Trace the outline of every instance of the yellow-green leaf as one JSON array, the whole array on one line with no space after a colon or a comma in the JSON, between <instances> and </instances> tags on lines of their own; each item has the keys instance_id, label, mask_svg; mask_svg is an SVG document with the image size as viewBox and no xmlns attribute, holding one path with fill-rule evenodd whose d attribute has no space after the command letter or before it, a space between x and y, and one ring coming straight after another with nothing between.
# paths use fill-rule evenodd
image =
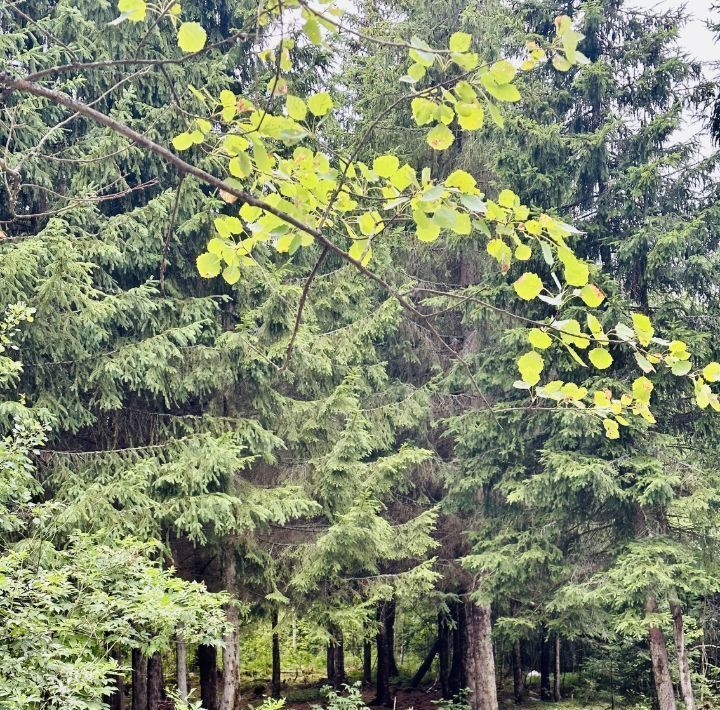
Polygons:
<instances>
[{"instance_id":1,"label":"yellow-green leaf","mask_svg":"<svg viewBox=\"0 0 720 710\"><path fill-rule=\"evenodd\" d=\"M617 439L620 437L619 430L619 426L617 422L611 419L603 419L603 425L605 430L605 434L608 439Z\"/></svg>"},{"instance_id":2,"label":"yellow-green leaf","mask_svg":"<svg viewBox=\"0 0 720 710\"><path fill-rule=\"evenodd\" d=\"M525 272L514 282L513 286L517 294L521 299L529 301L535 299L541 292L543 288L543 283L539 276L532 272Z\"/></svg>"},{"instance_id":3,"label":"yellow-green leaf","mask_svg":"<svg viewBox=\"0 0 720 710\"><path fill-rule=\"evenodd\" d=\"M321 92L313 95L307 100L307 105L312 114L319 117L327 114L333 107L333 102L329 93L325 92Z\"/></svg>"},{"instance_id":4,"label":"yellow-green leaf","mask_svg":"<svg viewBox=\"0 0 720 710\"><path fill-rule=\"evenodd\" d=\"M493 79L499 84L508 84L515 76L517 71L514 65L506 60L500 60L493 65L490 70Z\"/></svg>"},{"instance_id":5,"label":"yellow-green leaf","mask_svg":"<svg viewBox=\"0 0 720 710\"><path fill-rule=\"evenodd\" d=\"M239 152L238 155L232 158L229 163L229 170L232 175L239 178L244 178L250 175L252 169L252 165L248 154L244 152Z\"/></svg>"},{"instance_id":6,"label":"yellow-green leaf","mask_svg":"<svg viewBox=\"0 0 720 710\"><path fill-rule=\"evenodd\" d=\"M307 113L307 107L305 103L301 98L288 94L286 98L286 107L288 115L295 120L300 121L305 120Z\"/></svg>"},{"instance_id":7,"label":"yellow-green leaf","mask_svg":"<svg viewBox=\"0 0 720 710\"><path fill-rule=\"evenodd\" d=\"M591 363L598 369L606 369L613 363L613 359L609 351L604 348L594 348L588 353L588 357Z\"/></svg>"},{"instance_id":8,"label":"yellow-green leaf","mask_svg":"<svg viewBox=\"0 0 720 710\"><path fill-rule=\"evenodd\" d=\"M414 182L416 181L416 170L407 164L405 164L390 177L390 183L398 190L402 192Z\"/></svg>"},{"instance_id":9,"label":"yellow-green leaf","mask_svg":"<svg viewBox=\"0 0 720 710\"><path fill-rule=\"evenodd\" d=\"M552 344L552 338L545 332L538 328L532 328L528 334L528 339L533 347L543 350L549 348Z\"/></svg>"},{"instance_id":10,"label":"yellow-green leaf","mask_svg":"<svg viewBox=\"0 0 720 710\"><path fill-rule=\"evenodd\" d=\"M125 14L130 21L135 22L140 22L145 20L147 7L145 0L119 0L118 4L118 8L121 13Z\"/></svg>"},{"instance_id":11,"label":"yellow-green leaf","mask_svg":"<svg viewBox=\"0 0 720 710\"><path fill-rule=\"evenodd\" d=\"M705 379L710 382L715 382L720 380L720 363L716 362L711 362L703 368L702 374Z\"/></svg>"},{"instance_id":12,"label":"yellow-green leaf","mask_svg":"<svg viewBox=\"0 0 720 710\"><path fill-rule=\"evenodd\" d=\"M522 261L526 261L532 257L532 251L529 245L524 244L520 244L516 247L514 255L517 260Z\"/></svg>"},{"instance_id":13,"label":"yellow-green leaf","mask_svg":"<svg viewBox=\"0 0 720 710\"><path fill-rule=\"evenodd\" d=\"M445 186L449 188L456 188L466 194L475 194L479 191L476 188L476 181L474 177L464 170L455 170L445 179Z\"/></svg>"},{"instance_id":14,"label":"yellow-green leaf","mask_svg":"<svg viewBox=\"0 0 720 710\"><path fill-rule=\"evenodd\" d=\"M369 245L369 240L355 240L348 251L349 256L357 261L360 261L363 266L367 265L371 259L372 255L372 249Z\"/></svg>"},{"instance_id":15,"label":"yellow-green leaf","mask_svg":"<svg viewBox=\"0 0 720 710\"><path fill-rule=\"evenodd\" d=\"M454 136L451 130L444 124L437 124L428 134L426 140L431 147L436 150L443 150L448 148L454 141Z\"/></svg>"},{"instance_id":16,"label":"yellow-green leaf","mask_svg":"<svg viewBox=\"0 0 720 710\"><path fill-rule=\"evenodd\" d=\"M223 277L226 282L231 285L236 283L239 279L241 274L238 263L234 263L228 265L223 271Z\"/></svg>"},{"instance_id":17,"label":"yellow-green leaf","mask_svg":"<svg viewBox=\"0 0 720 710\"><path fill-rule=\"evenodd\" d=\"M641 345L645 346L649 345L654 334L654 329L648 316L640 313L633 313L632 318L635 333Z\"/></svg>"},{"instance_id":18,"label":"yellow-green leaf","mask_svg":"<svg viewBox=\"0 0 720 710\"><path fill-rule=\"evenodd\" d=\"M198 271L203 278L212 278L217 276L221 270L221 261L217 254L207 252L197 256L197 265Z\"/></svg>"},{"instance_id":19,"label":"yellow-green leaf","mask_svg":"<svg viewBox=\"0 0 720 710\"><path fill-rule=\"evenodd\" d=\"M203 27L198 22L183 22L179 29L177 37L179 46L181 50L187 53L192 53L197 52L203 49L206 43L207 35Z\"/></svg>"},{"instance_id":20,"label":"yellow-green leaf","mask_svg":"<svg viewBox=\"0 0 720 710\"><path fill-rule=\"evenodd\" d=\"M580 292L580 296L583 301L588 307L595 308L601 305L605 298L605 294L596 286L592 284L586 284Z\"/></svg>"},{"instance_id":21,"label":"yellow-green leaf","mask_svg":"<svg viewBox=\"0 0 720 710\"><path fill-rule=\"evenodd\" d=\"M416 223L416 234L419 240L427 243L435 241L439 236L441 230L439 225L437 224L421 212L413 212L413 218Z\"/></svg>"},{"instance_id":22,"label":"yellow-green leaf","mask_svg":"<svg viewBox=\"0 0 720 710\"><path fill-rule=\"evenodd\" d=\"M540 374L544 368L544 362L542 357L537 351L533 350L521 356L517 362L518 367L522 381L531 386L537 384L540 380Z\"/></svg>"},{"instance_id":23,"label":"yellow-green leaf","mask_svg":"<svg viewBox=\"0 0 720 710\"><path fill-rule=\"evenodd\" d=\"M193 138L189 132L184 132L172 138L172 143L174 148L179 151L187 150L189 148L194 144Z\"/></svg>"},{"instance_id":24,"label":"yellow-green leaf","mask_svg":"<svg viewBox=\"0 0 720 710\"><path fill-rule=\"evenodd\" d=\"M389 154L376 157L373 162L373 171L383 178L390 178L399 169L400 163L396 155Z\"/></svg>"},{"instance_id":25,"label":"yellow-green leaf","mask_svg":"<svg viewBox=\"0 0 720 710\"><path fill-rule=\"evenodd\" d=\"M460 53L468 51L470 47L472 39L472 35L462 32L456 32L451 35L449 42L449 49L453 52L460 52Z\"/></svg>"},{"instance_id":26,"label":"yellow-green leaf","mask_svg":"<svg viewBox=\"0 0 720 710\"><path fill-rule=\"evenodd\" d=\"M649 404L651 393L654 387L651 381L643 375L635 380L632 385L632 389L633 395L637 401L643 404Z\"/></svg>"},{"instance_id":27,"label":"yellow-green leaf","mask_svg":"<svg viewBox=\"0 0 720 710\"><path fill-rule=\"evenodd\" d=\"M430 100L422 97L418 97L412 100L411 106L413 117L417 125L421 126L432 122L436 115L438 108L437 104Z\"/></svg>"}]
</instances>

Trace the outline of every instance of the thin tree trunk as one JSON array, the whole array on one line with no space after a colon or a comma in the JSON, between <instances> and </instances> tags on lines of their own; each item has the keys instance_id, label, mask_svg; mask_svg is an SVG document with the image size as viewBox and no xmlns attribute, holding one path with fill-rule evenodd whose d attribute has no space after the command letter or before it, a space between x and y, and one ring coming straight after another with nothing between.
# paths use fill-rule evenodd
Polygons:
<instances>
[{"instance_id":1,"label":"thin tree trunk","mask_svg":"<svg viewBox=\"0 0 720 710\"><path fill-rule=\"evenodd\" d=\"M281 686L281 667L280 646L278 628L279 619L277 609L273 609L271 618L272 628L272 671L271 692L272 698L280 698Z\"/></svg>"},{"instance_id":2,"label":"thin tree trunk","mask_svg":"<svg viewBox=\"0 0 720 710\"><path fill-rule=\"evenodd\" d=\"M223 573L225 588L231 595L231 601L226 610L226 617L230 625L230 629L227 633L224 640L223 656L222 695L220 705L220 710L235 710L240 698L239 651L239 610L234 602L237 583L236 575L235 548L231 542L227 542L223 551Z\"/></svg>"},{"instance_id":3,"label":"thin tree trunk","mask_svg":"<svg viewBox=\"0 0 720 710\"><path fill-rule=\"evenodd\" d=\"M683 619L681 606L679 600L671 597L669 604L673 620L674 633L675 643L678 661L680 684L685 710L695 710L695 701L692 688L690 669L685 639Z\"/></svg>"},{"instance_id":4,"label":"thin tree trunk","mask_svg":"<svg viewBox=\"0 0 720 710\"><path fill-rule=\"evenodd\" d=\"M150 658L148 662L147 701L148 710L158 710L162 699L163 691L162 658L160 652L155 652Z\"/></svg>"},{"instance_id":5,"label":"thin tree trunk","mask_svg":"<svg viewBox=\"0 0 720 710\"><path fill-rule=\"evenodd\" d=\"M370 640L366 638L363 642L363 678L362 682L365 687L369 687L372 683L372 644Z\"/></svg>"},{"instance_id":6,"label":"thin tree trunk","mask_svg":"<svg viewBox=\"0 0 720 710\"><path fill-rule=\"evenodd\" d=\"M425 658L410 682L411 687L415 688L419 686L425 676L430 669L434 660L434 659L438 652L440 644L439 639L436 639Z\"/></svg>"},{"instance_id":7,"label":"thin tree trunk","mask_svg":"<svg viewBox=\"0 0 720 710\"><path fill-rule=\"evenodd\" d=\"M389 681L390 679L390 662L386 634L387 626L385 622L385 603L381 603L379 608L378 631L376 642L377 649L376 654L377 658L376 679L376 697L372 704L390 707L392 704Z\"/></svg>"},{"instance_id":8,"label":"thin tree trunk","mask_svg":"<svg viewBox=\"0 0 720 710\"><path fill-rule=\"evenodd\" d=\"M339 689L346 683L347 677L346 679L344 656L344 638L342 630L338 627L335 627L334 631L336 640L333 648L334 654L334 688Z\"/></svg>"},{"instance_id":9,"label":"thin tree trunk","mask_svg":"<svg viewBox=\"0 0 720 710\"><path fill-rule=\"evenodd\" d=\"M396 601L391 598L386 604L385 622L387 631L386 632L387 643L389 658L390 676L398 676L399 672L395 656L395 632L396 610Z\"/></svg>"},{"instance_id":10,"label":"thin tree trunk","mask_svg":"<svg viewBox=\"0 0 720 710\"><path fill-rule=\"evenodd\" d=\"M132 649L132 710L148 710L148 690L147 686L148 676L148 660L139 649Z\"/></svg>"},{"instance_id":11,"label":"thin tree trunk","mask_svg":"<svg viewBox=\"0 0 720 710\"><path fill-rule=\"evenodd\" d=\"M560 680L561 670L561 642L559 634L555 633L554 656L553 688L553 697L556 702L560 702L561 698Z\"/></svg>"},{"instance_id":12,"label":"thin tree trunk","mask_svg":"<svg viewBox=\"0 0 720 710\"><path fill-rule=\"evenodd\" d=\"M519 639L516 639L513 645L512 657L513 675L513 695L515 704L520 705L523 700L523 694L524 690L523 686L522 663L521 645Z\"/></svg>"},{"instance_id":13,"label":"thin tree trunk","mask_svg":"<svg viewBox=\"0 0 720 710\"><path fill-rule=\"evenodd\" d=\"M456 602L452 606L454 625L452 632L452 660L449 677L449 690L452 697L457 696L467 685L465 677L465 638L466 634L465 629L464 606L461 602Z\"/></svg>"},{"instance_id":14,"label":"thin tree trunk","mask_svg":"<svg viewBox=\"0 0 720 710\"><path fill-rule=\"evenodd\" d=\"M551 657L550 644L547 635L547 631L544 625L541 629L540 648L540 696L542 701L550 702L553 699L551 687Z\"/></svg>"},{"instance_id":15,"label":"thin tree trunk","mask_svg":"<svg viewBox=\"0 0 720 710\"><path fill-rule=\"evenodd\" d=\"M200 694L203 710L218 710L218 682L217 659L217 650L214 646L198 645L198 660L200 683Z\"/></svg>"},{"instance_id":16,"label":"thin tree trunk","mask_svg":"<svg viewBox=\"0 0 720 710\"><path fill-rule=\"evenodd\" d=\"M333 685L335 684L335 654L332 639L329 639L326 650L326 672L328 684Z\"/></svg>"},{"instance_id":17,"label":"thin tree trunk","mask_svg":"<svg viewBox=\"0 0 720 710\"><path fill-rule=\"evenodd\" d=\"M648 636L652 666L653 676L659 710L676 710L676 705L673 687L670 675L667 649L664 634L658 626L650 626ZM645 610L649 614L657 613L658 609L657 601L654 595L649 595L646 600Z\"/></svg>"},{"instance_id":18,"label":"thin tree trunk","mask_svg":"<svg viewBox=\"0 0 720 710\"><path fill-rule=\"evenodd\" d=\"M187 662L186 647L181 631L178 635L176 643L176 675L178 694L181 700L186 701L188 696Z\"/></svg>"},{"instance_id":19,"label":"thin tree trunk","mask_svg":"<svg viewBox=\"0 0 720 710\"><path fill-rule=\"evenodd\" d=\"M491 631L491 609L489 604L478 605L469 599L465 604L465 615L467 643L466 648L466 674L469 693L468 700L471 710L497 710L498 706L493 649Z\"/></svg>"},{"instance_id":20,"label":"thin tree trunk","mask_svg":"<svg viewBox=\"0 0 720 710\"><path fill-rule=\"evenodd\" d=\"M447 620L442 612L438 616L438 636L439 644L438 648L439 668L439 677L442 697L448 700L451 696L449 686L450 664L450 629L449 631Z\"/></svg>"},{"instance_id":21,"label":"thin tree trunk","mask_svg":"<svg viewBox=\"0 0 720 710\"><path fill-rule=\"evenodd\" d=\"M110 710L125 710L125 679L121 669L123 659L122 652L119 648L115 647L111 652L111 656L116 662L118 670L113 675L112 680L115 686L115 690L104 698Z\"/></svg>"}]
</instances>

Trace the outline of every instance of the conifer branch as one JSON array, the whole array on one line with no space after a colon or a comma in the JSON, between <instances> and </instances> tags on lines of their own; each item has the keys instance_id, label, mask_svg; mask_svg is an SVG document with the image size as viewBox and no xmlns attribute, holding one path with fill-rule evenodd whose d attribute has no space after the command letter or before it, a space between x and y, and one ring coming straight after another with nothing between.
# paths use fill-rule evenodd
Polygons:
<instances>
[{"instance_id":1,"label":"conifer branch","mask_svg":"<svg viewBox=\"0 0 720 710\"><path fill-rule=\"evenodd\" d=\"M239 188L182 159L163 146L123 123L62 92L44 87L34 82L12 76L3 72L0 76L0 84L9 89L44 98L70 109L95 121L153 153L175 167L181 174L190 175L209 185L225 192L250 205L264 210L317 240L327 251L335 254L353 266L361 273L395 298L402 307L425 325L447 353L463 367L475 391L491 412L492 407L475 380L470 367L460 353L450 346L427 320L427 316L420 311L398 291L379 275L365 267L361 262L353 258L318 229Z\"/></svg>"}]
</instances>

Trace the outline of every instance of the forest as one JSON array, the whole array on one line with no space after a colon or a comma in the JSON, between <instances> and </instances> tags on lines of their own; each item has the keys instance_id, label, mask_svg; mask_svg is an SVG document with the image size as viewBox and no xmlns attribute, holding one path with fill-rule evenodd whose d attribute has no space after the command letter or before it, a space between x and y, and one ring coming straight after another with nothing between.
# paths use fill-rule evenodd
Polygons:
<instances>
[{"instance_id":1,"label":"forest","mask_svg":"<svg viewBox=\"0 0 720 710\"><path fill-rule=\"evenodd\" d=\"M0 708L11 710L493 710L517 706L686 710L720 708L720 176L720 65L703 64L680 39L690 15L681 1L639 8L630 0L0 0Z\"/></svg>"}]
</instances>

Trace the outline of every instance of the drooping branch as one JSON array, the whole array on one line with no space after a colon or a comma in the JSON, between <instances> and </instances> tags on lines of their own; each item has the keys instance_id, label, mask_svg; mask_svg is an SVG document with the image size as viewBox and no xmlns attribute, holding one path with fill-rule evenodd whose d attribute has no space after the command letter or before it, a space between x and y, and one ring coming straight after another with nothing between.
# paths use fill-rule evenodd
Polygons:
<instances>
[{"instance_id":1,"label":"drooping branch","mask_svg":"<svg viewBox=\"0 0 720 710\"><path fill-rule=\"evenodd\" d=\"M184 160L153 140L123 123L62 92L1 72L0 77L0 86L22 93L44 98L56 104L61 105L106 127L159 157L176 168L181 175L190 175L205 183L237 198L243 202L273 215L290 225L311 236L329 252L334 253L388 293L415 319L423 323L451 358L460 363L468 376L473 388L491 412L491 405L476 383L469 366L460 353L450 346L420 311L382 277L370 270L327 237L321 230L308 224L288 213L247 192Z\"/></svg>"}]
</instances>

